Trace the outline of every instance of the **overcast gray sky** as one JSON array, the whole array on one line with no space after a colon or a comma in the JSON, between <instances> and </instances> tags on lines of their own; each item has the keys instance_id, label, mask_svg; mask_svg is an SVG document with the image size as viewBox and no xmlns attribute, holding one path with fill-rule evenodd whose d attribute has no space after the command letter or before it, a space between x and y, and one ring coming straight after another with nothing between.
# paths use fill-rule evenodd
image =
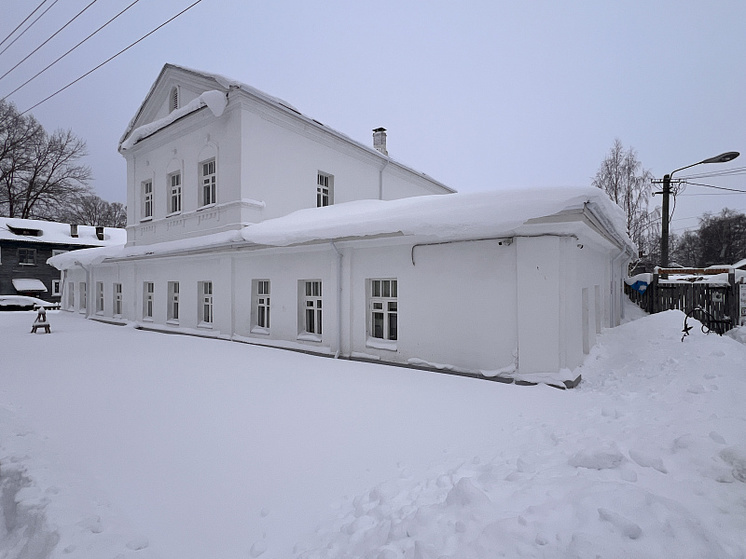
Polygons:
<instances>
[{"instance_id":1,"label":"overcast gray sky","mask_svg":"<svg viewBox=\"0 0 746 559\"><path fill-rule=\"evenodd\" d=\"M746 151L746 4L743 0L535 1L405 1L202 0L194 8L83 80L31 111L48 130L68 127L87 142L96 193L106 200L125 202L126 168L116 148L120 137L165 63L173 63L237 79L287 101L304 113L362 142L371 145L373 127L387 127L389 155L463 192L518 187L588 185L616 137L637 150L640 161L657 176L725 151ZM195 0L140 0L121 17L44 74L8 98L24 111L188 7ZM71 25L0 82L2 98L128 5L134 0L99 0ZM65 0L54 5L29 31L0 55L1 76L92 0ZM730 207L746 213L746 195L690 185L677 202L673 228L696 227L700 213ZM0 41L38 5L42 0L1 0ZM704 183L746 190L746 174L700 179ZM746 153L729 164L700 166L691 172L713 172L746 166Z\"/></svg>"}]
</instances>

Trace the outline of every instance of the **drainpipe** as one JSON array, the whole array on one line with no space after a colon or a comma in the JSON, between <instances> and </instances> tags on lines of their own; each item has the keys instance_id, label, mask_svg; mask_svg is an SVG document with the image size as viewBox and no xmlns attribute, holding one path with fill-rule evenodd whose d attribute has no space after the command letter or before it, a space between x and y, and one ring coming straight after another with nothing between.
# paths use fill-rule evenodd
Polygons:
<instances>
[{"instance_id":1,"label":"drainpipe","mask_svg":"<svg viewBox=\"0 0 746 559\"><path fill-rule=\"evenodd\" d=\"M613 326L618 326L623 316L623 307L622 302L623 292L617 297L612 297L612 321L614 322ZM619 261L626 254L630 254L628 247L625 246L616 257L612 260L612 287L613 289L614 274ZM619 312L619 322L617 322L617 309ZM620 280L624 281L622 275L620 269Z\"/></svg>"},{"instance_id":2,"label":"drainpipe","mask_svg":"<svg viewBox=\"0 0 746 559\"><path fill-rule=\"evenodd\" d=\"M342 340L342 281L342 260L343 256L333 241L330 242L331 246L336 253L337 257L336 269L337 271L337 320L337 349L334 356L335 360L339 358L341 352Z\"/></svg>"},{"instance_id":3,"label":"drainpipe","mask_svg":"<svg viewBox=\"0 0 746 559\"><path fill-rule=\"evenodd\" d=\"M385 160L384 164L379 171L379 195L378 199L383 201L383 173L385 169L388 165L390 161L388 159L386 160Z\"/></svg>"}]
</instances>

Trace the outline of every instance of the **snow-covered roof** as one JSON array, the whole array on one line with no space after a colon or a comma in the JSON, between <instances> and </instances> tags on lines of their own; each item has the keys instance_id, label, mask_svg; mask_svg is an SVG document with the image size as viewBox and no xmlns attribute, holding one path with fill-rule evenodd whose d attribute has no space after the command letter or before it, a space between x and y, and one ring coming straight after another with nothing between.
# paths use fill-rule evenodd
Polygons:
<instances>
[{"instance_id":1,"label":"snow-covered roof","mask_svg":"<svg viewBox=\"0 0 746 559\"><path fill-rule=\"evenodd\" d=\"M589 211L603 229L603 234L621 247L634 252L634 245L626 234L626 222L622 211L602 190L592 187L572 187L516 190L424 196L385 201L364 200L296 211L285 216L246 226L241 230L169 242L139 246L91 249L60 255L49 260L51 264L61 269L69 268L79 263L86 265L110 258L120 258L166 254L234 244L277 247L308 243L387 236L405 236L417 238L417 242L435 242L513 236L535 232L539 226L542 233L568 233L568 223L574 228L579 227L577 219L555 220L530 225L526 222L569 212Z\"/></svg>"},{"instance_id":2,"label":"snow-covered roof","mask_svg":"<svg viewBox=\"0 0 746 559\"><path fill-rule=\"evenodd\" d=\"M100 246L123 245L126 241L126 229L104 227L104 240L98 240L95 226L78 225L78 237L71 236L71 228L70 224L38 220L0 217L0 240L29 241L27 242L69 245Z\"/></svg>"},{"instance_id":3,"label":"snow-covered roof","mask_svg":"<svg viewBox=\"0 0 746 559\"><path fill-rule=\"evenodd\" d=\"M12 283L17 292L47 292L47 288L41 280L34 278L12 278Z\"/></svg>"},{"instance_id":4,"label":"snow-covered roof","mask_svg":"<svg viewBox=\"0 0 746 559\"><path fill-rule=\"evenodd\" d=\"M357 147L376 157L380 158L409 172L424 177L450 193L456 191L425 174L395 160L372 147L361 143L342 133L321 123L317 120L305 115L289 103L242 82L225 77L221 75L172 64L166 64L157 78L137 112L128 125L120 140L119 148L120 152L131 149L138 141L155 133L181 118L206 106L217 116L222 115L226 105L225 94L231 89L236 89L281 111L303 121L306 126L320 129ZM212 81L217 89L208 91L183 107L175 110L164 117L135 128L135 124L144 111L145 107L165 73L172 69L185 72Z\"/></svg>"},{"instance_id":5,"label":"snow-covered roof","mask_svg":"<svg viewBox=\"0 0 746 559\"><path fill-rule=\"evenodd\" d=\"M733 267L737 269L742 269L740 268L746 269L746 259L743 259L733 264Z\"/></svg>"}]
</instances>

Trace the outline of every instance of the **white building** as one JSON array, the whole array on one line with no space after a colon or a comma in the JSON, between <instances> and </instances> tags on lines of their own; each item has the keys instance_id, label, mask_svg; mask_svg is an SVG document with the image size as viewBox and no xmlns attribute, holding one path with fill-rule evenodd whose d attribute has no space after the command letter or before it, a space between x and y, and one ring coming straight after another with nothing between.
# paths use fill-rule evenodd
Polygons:
<instances>
[{"instance_id":1,"label":"white building","mask_svg":"<svg viewBox=\"0 0 746 559\"><path fill-rule=\"evenodd\" d=\"M65 272L63 308L106 320L129 320L148 328L219 337L322 354L430 367L484 375L552 373L578 366L602 329L620 322L623 272L635 248L627 236L621 210L598 189L588 188L461 194L387 157L384 129L374 130L374 149L362 145L301 114L284 102L225 78L166 65L122 138L120 150L128 161L128 241L125 247L90 250L55 258L52 262ZM84 309L74 296L82 283L96 297Z\"/></svg>"}]
</instances>

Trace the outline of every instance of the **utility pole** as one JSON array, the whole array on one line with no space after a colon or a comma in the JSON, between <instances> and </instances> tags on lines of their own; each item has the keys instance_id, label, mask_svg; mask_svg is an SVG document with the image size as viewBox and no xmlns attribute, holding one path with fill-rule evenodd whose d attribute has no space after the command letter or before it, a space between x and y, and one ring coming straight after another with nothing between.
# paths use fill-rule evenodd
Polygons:
<instances>
[{"instance_id":1,"label":"utility pole","mask_svg":"<svg viewBox=\"0 0 746 559\"><path fill-rule=\"evenodd\" d=\"M663 179L662 200L662 212L661 235L661 267L668 267L669 263L669 220L670 222L669 201L671 192L670 185L671 174L666 174Z\"/></svg>"},{"instance_id":2,"label":"utility pole","mask_svg":"<svg viewBox=\"0 0 746 559\"><path fill-rule=\"evenodd\" d=\"M739 152L726 152L724 153L675 170L668 174L664 175L663 182L663 188L661 194L663 195L662 206L661 241L661 267L667 267L669 264L669 224L670 218L669 205L669 201L671 193L671 178L676 172L702 164L719 163L729 162L739 156Z\"/></svg>"}]
</instances>

